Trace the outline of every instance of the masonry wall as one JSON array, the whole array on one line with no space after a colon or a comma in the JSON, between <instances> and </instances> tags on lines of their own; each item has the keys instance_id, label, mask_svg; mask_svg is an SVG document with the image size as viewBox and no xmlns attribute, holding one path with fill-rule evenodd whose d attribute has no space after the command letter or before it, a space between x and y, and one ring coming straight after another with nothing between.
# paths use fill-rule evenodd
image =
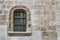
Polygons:
<instances>
[{"instance_id":1,"label":"masonry wall","mask_svg":"<svg viewBox=\"0 0 60 40\"><path fill-rule=\"evenodd\" d=\"M59 0L0 0L0 40L59 40L60 39L60 1ZM25 38L24 36L21 37L20 35L19 37L16 36L16 37L11 37L7 35L7 27L8 27L8 22L9 22L8 18L9 18L9 13L11 8L14 6L16 6L16 5L23 5L26 6L27 8L29 8L30 12L31 12L32 36L26 36ZM44 37L43 32L45 32L49 34L44 36ZM58 34L54 36L53 34ZM46 29L46 31L44 29ZM52 34L52 33L54 33ZM41 29L41 30L40 30Z\"/></svg>"}]
</instances>

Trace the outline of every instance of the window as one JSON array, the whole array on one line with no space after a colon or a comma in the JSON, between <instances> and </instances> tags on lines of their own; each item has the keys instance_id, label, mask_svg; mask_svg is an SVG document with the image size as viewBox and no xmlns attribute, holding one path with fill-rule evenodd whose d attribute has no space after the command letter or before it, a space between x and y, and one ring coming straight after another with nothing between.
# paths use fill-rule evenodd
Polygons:
<instances>
[{"instance_id":1,"label":"window","mask_svg":"<svg viewBox=\"0 0 60 40\"><path fill-rule=\"evenodd\" d=\"M20 36L18 35L22 36L25 35L23 36L31 35L31 18L29 17L31 17L29 9L24 6L20 5L16 6L15 6L11 8L9 16L9 21L8 34L11 35L16 36L16 35Z\"/></svg>"},{"instance_id":2,"label":"window","mask_svg":"<svg viewBox=\"0 0 60 40\"><path fill-rule=\"evenodd\" d=\"M15 10L14 11L14 17L13 15L14 21L14 31L26 31L26 11L21 9L19 9L21 10L17 9Z\"/></svg>"}]
</instances>

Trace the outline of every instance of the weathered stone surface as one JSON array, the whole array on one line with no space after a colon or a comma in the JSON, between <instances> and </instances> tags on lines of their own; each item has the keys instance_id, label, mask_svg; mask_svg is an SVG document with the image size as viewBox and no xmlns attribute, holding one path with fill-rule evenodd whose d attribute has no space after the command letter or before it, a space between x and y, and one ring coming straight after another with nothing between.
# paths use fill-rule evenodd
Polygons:
<instances>
[{"instance_id":1,"label":"weathered stone surface","mask_svg":"<svg viewBox=\"0 0 60 40\"><path fill-rule=\"evenodd\" d=\"M0 14L2 14L3 10L0 10Z\"/></svg>"},{"instance_id":2,"label":"weathered stone surface","mask_svg":"<svg viewBox=\"0 0 60 40\"><path fill-rule=\"evenodd\" d=\"M12 6L13 2L14 1L5 1L5 4L11 4Z\"/></svg>"},{"instance_id":3,"label":"weathered stone surface","mask_svg":"<svg viewBox=\"0 0 60 40\"><path fill-rule=\"evenodd\" d=\"M49 36L49 32L43 31L42 34L42 36Z\"/></svg>"},{"instance_id":4,"label":"weathered stone surface","mask_svg":"<svg viewBox=\"0 0 60 40\"><path fill-rule=\"evenodd\" d=\"M0 4L3 4L5 2L2 0L0 0Z\"/></svg>"},{"instance_id":5,"label":"weathered stone surface","mask_svg":"<svg viewBox=\"0 0 60 40\"><path fill-rule=\"evenodd\" d=\"M1 8L3 11L6 7L6 5L4 4L3 5L2 3Z\"/></svg>"},{"instance_id":6,"label":"weathered stone surface","mask_svg":"<svg viewBox=\"0 0 60 40\"><path fill-rule=\"evenodd\" d=\"M6 15L0 15L0 25L5 25L6 19Z\"/></svg>"},{"instance_id":7,"label":"weathered stone surface","mask_svg":"<svg viewBox=\"0 0 60 40\"><path fill-rule=\"evenodd\" d=\"M55 32L51 32L47 31L49 32L46 31L41 33L44 34L42 36L42 40L57 40L57 33Z\"/></svg>"},{"instance_id":8,"label":"weathered stone surface","mask_svg":"<svg viewBox=\"0 0 60 40\"><path fill-rule=\"evenodd\" d=\"M9 14L9 10L4 10L4 12L3 10L4 14Z\"/></svg>"},{"instance_id":9,"label":"weathered stone surface","mask_svg":"<svg viewBox=\"0 0 60 40\"><path fill-rule=\"evenodd\" d=\"M6 7L6 9L8 9L12 7L12 5L11 4L7 4Z\"/></svg>"},{"instance_id":10,"label":"weathered stone surface","mask_svg":"<svg viewBox=\"0 0 60 40\"><path fill-rule=\"evenodd\" d=\"M27 36L27 37L10 37L8 38L8 36L6 32L7 32L7 28L8 26L6 27L4 26L4 27L0 26L0 40L60 40L59 38L57 39L57 33L58 33L58 38L60 34L59 33L60 33L60 29L59 28L60 28L59 26L60 26L60 0L0 0L0 14L4 14L4 15L0 15L0 25L6 24L7 25L8 24L6 20L6 18L8 20L8 19L5 14L9 14L10 10L13 6L16 6L16 5L23 5L29 8L30 11L31 13L31 19L30 20L31 20L31 24L32 24L32 36L29 37ZM54 30L54 31L57 31L57 33L56 32L51 32L51 30L53 31ZM39 32L42 31L42 34L40 35L40 33ZM39 30L39 31L36 31L36 30ZM44 34L43 31L45 31ZM46 32L46 31L49 31L49 32ZM9 15L7 15L9 17ZM53 13L54 13L54 14ZM5 27L5 28L4 28ZM40 28L41 27L41 28ZM5 28L6 28L6 29ZM3 35L3 36L2 36ZM43 36L43 37L42 37ZM42 37L42 38L41 37Z\"/></svg>"},{"instance_id":11,"label":"weathered stone surface","mask_svg":"<svg viewBox=\"0 0 60 40\"><path fill-rule=\"evenodd\" d=\"M6 16L8 15L0 15L0 20L6 20Z\"/></svg>"}]
</instances>

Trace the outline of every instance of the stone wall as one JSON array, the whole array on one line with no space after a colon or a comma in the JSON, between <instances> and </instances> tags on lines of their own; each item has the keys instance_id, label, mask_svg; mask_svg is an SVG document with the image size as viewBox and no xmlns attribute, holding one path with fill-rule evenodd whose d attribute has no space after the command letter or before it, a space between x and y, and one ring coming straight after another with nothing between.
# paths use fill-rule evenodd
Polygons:
<instances>
[{"instance_id":1,"label":"stone wall","mask_svg":"<svg viewBox=\"0 0 60 40\"><path fill-rule=\"evenodd\" d=\"M59 26L60 26L60 15L59 14L60 14L60 1L59 0L0 0L0 40L45 40L46 39L46 40L55 40L56 39L57 40L58 37L58 40L59 40L60 37L59 35L60 35L60 29L59 29L60 27ZM13 6L16 6L16 5L23 5L30 9L30 12L31 12L31 24L32 24L32 28L33 30L32 30L32 36L27 36L27 37L25 37L24 36L22 37L20 36L20 37L11 37L7 35L7 27L8 27L8 22L9 22L8 18L9 18L9 12L10 12L10 10ZM46 36L42 35L45 34L46 35L45 33L48 33L49 36L46 37ZM46 29L44 34L44 32L43 29ZM56 34L55 36L52 33L55 33ZM56 37L56 36L58 36ZM42 29L42 30L41 30ZM53 36L52 35L53 35ZM53 37L53 38L52 38Z\"/></svg>"}]
</instances>

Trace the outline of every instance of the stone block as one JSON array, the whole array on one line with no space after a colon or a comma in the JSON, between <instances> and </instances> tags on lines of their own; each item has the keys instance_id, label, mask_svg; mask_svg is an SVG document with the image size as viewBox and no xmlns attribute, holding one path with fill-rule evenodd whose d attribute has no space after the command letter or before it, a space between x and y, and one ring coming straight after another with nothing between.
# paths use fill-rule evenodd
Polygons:
<instances>
[{"instance_id":1,"label":"stone block","mask_svg":"<svg viewBox=\"0 0 60 40\"><path fill-rule=\"evenodd\" d=\"M0 19L0 25L5 25L5 20L3 20L1 21Z\"/></svg>"},{"instance_id":2,"label":"stone block","mask_svg":"<svg viewBox=\"0 0 60 40\"><path fill-rule=\"evenodd\" d=\"M46 30L49 30L56 31L56 27L54 26L50 26L46 28L48 29Z\"/></svg>"},{"instance_id":3,"label":"stone block","mask_svg":"<svg viewBox=\"0 0 60 40\"><path fill-rule=\"evenodd\" d=\"M5 36L5 31L0 31L0 38L4 38Z\"/></svg>"},{"instance_id":4,"label":"stone block","mask_svg":"<svg viewBox=\"0 0 60 40\"><path fill-rule=\"evenodd\" d=\"M0 4L3 4L5 2L2 0L0 0Z\"/></svg>"},{"instance_id":5,"label":"stone block","mask_svg":"<svg viewBox=\"0 0 60 40\"><path fill-rule=\"evenodd\" d=\"M7 4L6 7L6 9L8 9L12 7L12 5L11 4Z\"/></svg>"},{"instance_id":6,"label":"stone block","mask_svg":"<svg viewBox=\"0 0 60 40\"><path fill-rule=\"evenodd\" d=\"M56 15L55 18L55 20L60 20L60 15Z\"/></svg>"},{"instance_id":7,"label":"stone block","mask_svg":"<svg viewBox=\"0 0 60 40\"><path fill-rule=\"evenodd\" d=\"M42 36L49 36L49 32L45 32L47 31L43 32L42 31Z\"/></svg>"},{"instance_id":8,"label":"stone block","mask_svg":"<svg viewBox=\"0 0 60 40\"><path fill-rule=\"evenodd\" d=\"M4 12L3 10L4 14L8 14L9 12L9 10L4 10Z\"/></svg>"},{"instance_id":9,"label":"stone block","mask_svg":"<svg viewBox=\"0 0 60 40\"><path fill-rule=\"evenodd\" d=\"M5 4L11 4L12 6L13 2L14 1L5 1Z\"/></svg>"},{"instance_id":10,"label":"stone block","mask_svg":"<svg viewBox=\"0 0 60 40\"><path fill-rule=\"evenodd\" d=\"M0 14L2 14L3 10L0 10Z\"/></svg>"},{"instance_id":11,"label":"stone block","mask_svg":"<svg viewBox=\"0 0 60 40\"><path fill-rule=\"evenodd\" d=\"M0 25L5 25L6 19L6 15L0 15Z\"/></svg>"},{"instance_id":12,"label":"stone block","mask_svg":"<svg viewBox=\"0 0 60 40\"><path fill-rule=\"evenodd\" d=\"M5 3L4 5L3 3L1 6L1 10L2 8L4 10L6 7Z\"/></svg>"},{"instance_id":13,"label":"stone block","mask_svg":"<svg viewBox=\"0 0 60 40\"><path fill-rule=\"evenodd\" d=\"M6 20L6 16L8 15L0 15L0 21L5 20Z\"/></svg>"},{"instance_id":14,"label":"stone block","mask_svg":"<svg viewBox=\"0 0 60 40\"><path fill-rule=\"evenodd\" d=\"M55 26L56 25L56 21L52 20L54 21L49 21L49 26Z\"/></svg>"}]
</instances>

